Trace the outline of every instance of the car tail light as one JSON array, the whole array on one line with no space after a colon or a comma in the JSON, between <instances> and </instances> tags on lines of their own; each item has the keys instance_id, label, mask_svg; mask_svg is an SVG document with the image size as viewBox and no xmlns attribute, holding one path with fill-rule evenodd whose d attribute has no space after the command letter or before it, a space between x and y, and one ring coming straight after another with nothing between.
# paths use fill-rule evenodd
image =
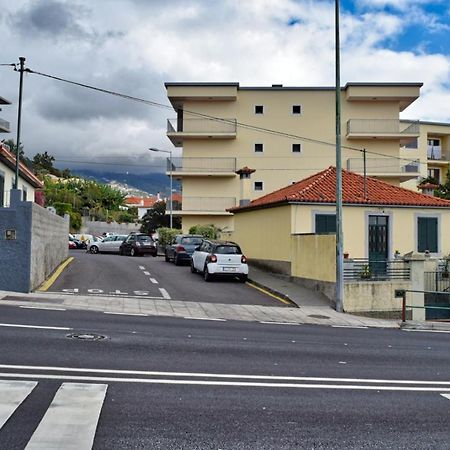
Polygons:
<instances>
[{"instance_id":1,"label":"car tail light","mask_svg":"<svg viewBox=\"0 0 450 450\"><path fill-rule=\"evenodd\" d=\"M210 254L209 261L212 263L216 263L217 261L217 256L214 254L212 254L211 256Z\"/></svg>"},{"instance_id":2,"label":"car tail light","mask_svg":"<svg viewBox=\"0 0 450 450\"><path fill-rule=\"evenodd\" d=\"M241 263L246 264L247 262L247 260L246 256L242 255L241 258Z\"/></svg>"},{"instance_id":3,"label":"car tail light","mask_svg":"<svg viewBox=\"0 0 450 450\"><path fill-rule=\"evenodd\" d=\"M176 251L179 252L183 252L187 251L185 249L182 245L178 245L176 248Z\"/></svg>"}]
</instances>

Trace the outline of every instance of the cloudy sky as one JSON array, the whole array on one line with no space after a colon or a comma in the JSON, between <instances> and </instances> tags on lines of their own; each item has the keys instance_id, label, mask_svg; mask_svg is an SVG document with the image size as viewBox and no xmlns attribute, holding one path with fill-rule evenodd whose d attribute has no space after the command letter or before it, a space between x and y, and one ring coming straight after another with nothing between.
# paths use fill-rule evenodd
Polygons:
<instances>
[{"instance_id":1,"label":"cloudy sky","mask_svg":"<svg viewBox=\"0 0 450 450\"><path fill-rule=\"evenodd\" d=\"M164 81L235 81L245 85L269 85L279 83L289 86L334 85L334 0L95 0L0 0L0 22L2 41L0 64L17 62L19 56L27 57L26 66L32 70L167 104ZM450 122L450 4L447 0L341 0L341 81L423 81L422 96L407 111L404 118ZM73 86L33 74L26 74L24 84L23 122L21 139L29 156L46 150L55 156L62 166L74 166L69 161L82 161L92 168L103 167L92 163L111 163L104 169L131 170L139 165L147 171L161 170L162 159L146 150L150 146L168 149L171 143L165 136L166 119L173 116L172 112ZM11 122L12 134L0 136L15 138L19 74L7 66L0 66L0 95L12 101L13 105L4 107L0 117Z\"/></svg>"}]
</instances>

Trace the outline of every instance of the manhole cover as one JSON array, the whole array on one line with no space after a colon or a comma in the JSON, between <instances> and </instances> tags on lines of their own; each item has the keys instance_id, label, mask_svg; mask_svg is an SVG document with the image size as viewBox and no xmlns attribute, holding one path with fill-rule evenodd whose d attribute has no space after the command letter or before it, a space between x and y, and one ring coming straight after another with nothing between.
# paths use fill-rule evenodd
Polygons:
<instances>
[{"instance_id":1,"label":"manhole cover","mask_svg":"<svg viewBox=\"0 0 450 450\"><path fill-rule=\"evenodd\" d=\"M97 334L89 333L71 333L73 334L68 334L66 337L73 339L86 340L101 340L106 339L106 336Z\"/></svg>"},{"instance_id":2,"label":"manhole cover","mask_svg":"<svg viewBox=\"0 0 450 450\"><path fill-rule=\"evenodd\" d=\"M308 317L319 319L329 319L330 317L322 315L314 314L310 314L312 315L308 315Z\"/></svg>"}]
</instances>

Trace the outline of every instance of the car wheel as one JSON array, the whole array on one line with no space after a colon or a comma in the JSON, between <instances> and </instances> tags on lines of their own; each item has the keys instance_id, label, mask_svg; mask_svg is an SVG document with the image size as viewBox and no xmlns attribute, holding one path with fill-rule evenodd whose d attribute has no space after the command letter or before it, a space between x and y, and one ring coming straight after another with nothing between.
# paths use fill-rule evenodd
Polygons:
<instances>
[{"instance_id":1,"label":"car wheel","mask_svg":"<svg viewBox=\"0 0 450 450\"><path fill-rule=\"evenodd\" d=\"M191 261L190 267L191 273L197 273L197 269L194 267L193 261Z\"/></svg>"},{"instance_id":2,"label":"car wheel","mask_svg":"<svg viewBox=\"0 0 450 450\"><path fill-rule=\"evenodd\" d=\"M123 249L121 248L119 248L119 255L124 255Z\"/></svg>"},{"instance_id":3,"label":"car wheel","mask_svg":"<svg viewBox=\"0 0 450 450\"><path fill-rule=\"evenodd\" d=\"M181 265L181 262L179 258L177 257L179 256L174 256L174 264L177 266Z\"/></svg>"},{"instance_id":4,"label":"car wheel","mask_svg":"<svg viewBox=\"0 0 450 450\"><path fill-rule=\"evenodd\" d=\"M166 262L170 262L170 259L167 253L165 253L165 260Z\"/></svg>"},{"instance_id":5,"label":"car wheel","mask_svg":"<svg viewBox=\"0 0 450 450\"><path fill-rule=\"evenodd\" d=\"M130 256L133 256L131 257L137 256L137 253L135 249L133 248L131 248L130 252Z\"/></svg>"},{"instance_id":6,"label":"car wheel","mask_svg":"<svg viewBox=\"0 0 450 450\"><path fill-rule=\"evenodd\" d=\"M90 250L90 253L94 254L98 253L99 250L97 246L93 245L92 247L91 245L89 252Z\"/></svg>"},{"instance_id":7,"label":"car wheel","mask_svg":"<svg viewBox=\"0 0 450 450\"><path fill-rule=\"evenodd\" d=\"M242 274L239 278L242 283L248 282L247 281L248 277L245 273L243 276Z\"/></svg>"},{"instance_id":8,"label":"car wheel","mask_svg":"<svg viewBox=\"0 0 450 450\"><path fill-rule=\"evenodd\" d=\"M212 277L213 276L209 273L207 265L206 264L204 270L203 274L204 280L207 282L211 281Z\"/></svg>"}]
</instances>

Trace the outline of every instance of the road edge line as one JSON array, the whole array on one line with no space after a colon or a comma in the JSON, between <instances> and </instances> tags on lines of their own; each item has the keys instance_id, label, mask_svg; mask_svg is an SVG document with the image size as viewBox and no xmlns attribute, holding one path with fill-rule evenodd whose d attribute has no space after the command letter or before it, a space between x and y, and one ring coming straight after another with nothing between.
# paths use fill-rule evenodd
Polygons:
<instances>
[{"instance_id":1,"label":"road edge line","mask_svg":"<svg viewBox=\"0 0 450 450\"><path fill-rule=\"evenodd\" d=\"M299 308L299 306L293 301L288 297L261 284L253 280L250 279L245 283L249 286L264 293L265 294L276 299L285 304L287 304L294 307Z\"/></svg>"},{"instance_id":2,"label":"road edge line","mask_svg":"<svg viewBox=\"0 0 450 450\"><path fill-rule=\"evenodd\" d=\"M44 292L48 290L54 283L64 270L74 259L74 257L70 256L72 257L68 257L65 261L61 263L48 279L45 280L39 287L36 291L40 292Z\"/></svg>"}]
</instances>

